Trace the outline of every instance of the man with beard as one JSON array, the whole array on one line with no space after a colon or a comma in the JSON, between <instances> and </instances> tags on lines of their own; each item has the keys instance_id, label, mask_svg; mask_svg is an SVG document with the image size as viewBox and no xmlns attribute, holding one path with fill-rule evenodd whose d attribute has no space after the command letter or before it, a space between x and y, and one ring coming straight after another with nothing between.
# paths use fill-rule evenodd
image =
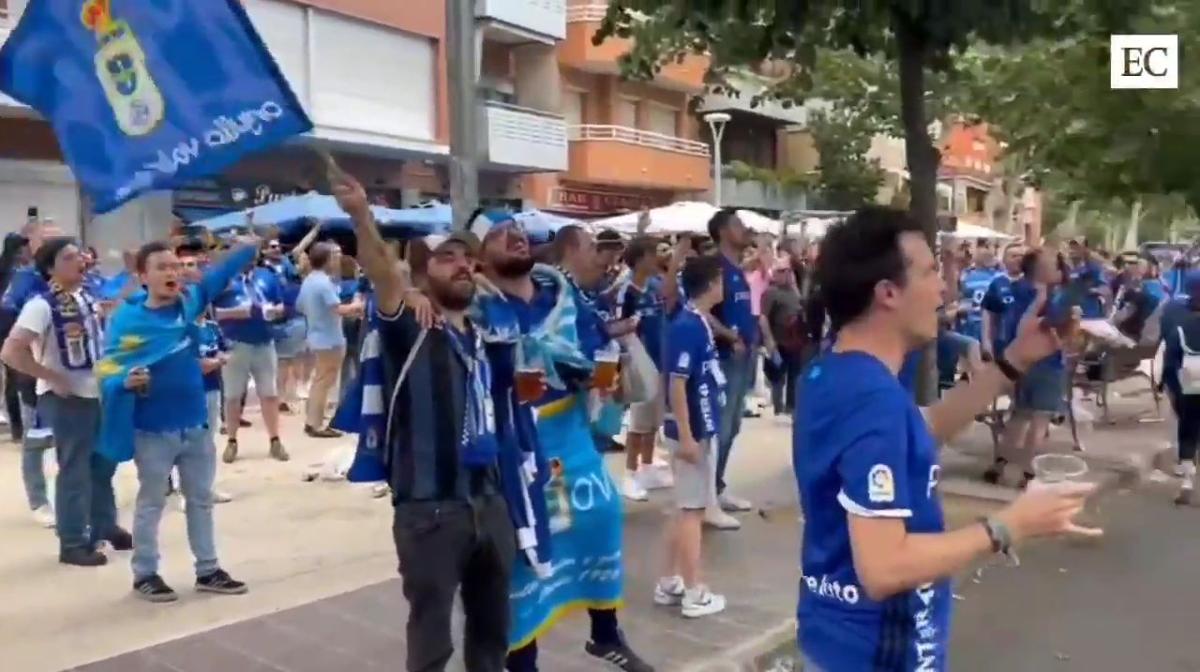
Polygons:
<instances>
[{"instance_id":1,"label":"man with beard","mask_svg":"<svg viewBox=\"0 0 1200 672\"><path fill-rule=\"evenodd\" d=\"M362 400L365 447L370 452L378 443L377 466L393 493L394 515L393 534L405 596L409 603L407 671L432 672L445 670L453 654L451 626L455 598L460 589L465 614L464 661L467 670L486 672L502 671L508 649L510 576L518 547L529 553L536 534L526 518L534 507L529 486L512 474L536 467L519 463L516 433L534 431L527 408L522 419L511 404L511 371L498 370L476 322L466 314L476 291L473 275L478 241L471 233L459 231L445 236L428 236L414 244L412 267L429 303L407 281L374 223L361 185L330 162L330 178L340 205L355 219L359 262L373 285L378 329L364 339L363 384L356 389ZM373 404L387 408L387 419L371 426L366 409ZM381 362L379 375L366 369L368 358ZM355 467L365 454L361 443Z\"/></svg>"},{"instance_id":2,"label":"man with beard","mask_svg":"<svg viewBox=\"0 0 1200 672\"><path fill-rule=\"evenodd\" d=\"M562 568L551 576L539 575L526 565L516 565L511 585L514 618L509 637L511 650L506 667L513 672L537 671L537 635L570 611L587 608L591 622L591 639L585 645L586 652L623 670L650 672L654 670L627 645L618 625L616 609L622 598L622 505L591 435L588 402L594 365L588 354L607 338L597 334L589 307L577 305L577 294L570 279L553 267L534 264L527 235L513 219L481 215L472 218L472 227L482 239L483 270L494 291L480 292L472 311L490 343L513 343L519 354L516 364L522 375L541 374L547 385L533 402L537 407L537 437L552 475L544 491L552 540L554 565ZM587 488L596 495L583 508L572 494L579 488ZM586 247L591 238L580 240Z\"/></svg>"}]
</instances>

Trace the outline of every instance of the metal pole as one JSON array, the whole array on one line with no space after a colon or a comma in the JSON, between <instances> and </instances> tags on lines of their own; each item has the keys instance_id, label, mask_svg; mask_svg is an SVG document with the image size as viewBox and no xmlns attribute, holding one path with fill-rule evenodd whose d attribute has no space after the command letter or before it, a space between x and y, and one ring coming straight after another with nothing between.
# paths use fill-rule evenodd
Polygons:
<instances>
[{"instance_id":1,"label":"metal pole","mask_svg":"<svg viewBox=\"0 0 1200 672\"><path fill-rule=\"evenodd\" d=\"M473 0L447 0L446 27L446 43L447 73L450 84L449 92L450 142L449 174L451 202L455 229L466 229L468 216L478 205L478 127L476 45L476 30Z\"/></svg>"},{"instance_id":2,"label":"metal pole","mask_svg":"<svg viewBox=\"0 0 1200 672\"><path fill-rule=\"evenodd\" d=\"M717 208L722 207L722 165L721 142L725 128L727 122L709 119L708 121L714 141L713 145L714 149L713 153L714 167L714 204Z\"/></svg>"}]
</instances>

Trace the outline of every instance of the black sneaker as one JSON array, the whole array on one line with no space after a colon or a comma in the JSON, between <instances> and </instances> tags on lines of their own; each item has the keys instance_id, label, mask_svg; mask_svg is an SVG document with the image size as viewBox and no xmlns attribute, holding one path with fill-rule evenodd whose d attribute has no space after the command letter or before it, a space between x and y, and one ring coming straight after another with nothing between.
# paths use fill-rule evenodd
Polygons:
<instances>
[{"instance_id":1,"label":"black sneaker","mask_svg":"<svg viewBox=\"0 0 1200 672\"><path fill-rule=\"evenodd\" d=\"M102 566L107 563L107 557L102 553L94 549L83 547L76 547L60 550L59 562L63 564L84 567L93 567Z\"/></svg>"},{"instance_id":2,"label":"black sneaker","mask_svg":"<svg viewBox=\"0 0 1200 672\"><path fill-rule=\"evenodd\" d=\"M289 406L286 402L280 402L279 407L279 412L286 414L290 414L291 410Z\"/></svg>"},{"instance_id":3,"label":"black sneaker","mask_svg":"<svg viewBox=\"0 0 1200 672\"><path fill-rule=\"evenodd\" d=\"M239 419L239 427L244 428L248 428L252 426L251 422L245 419L241 419L240 421Z\"/></svg>"},{"instance_id":4,"label":"black sneaker","mask_svg":"<svg viewBox=\"0 0 1200 672\"><path fill-rule=\"evenodd\" d=\"M154 603L166 603L178 600L178 595L159 575L155 574L142 579L136 580L133 585L135 596L143 600Z\"/></svg>"},{"instance_id":5,"label":"black sneaker","mask_svg":"<svg viewBox=\"0 0 1200 672\"><path fill-rule=\"evenodd\" d=\"M198 578L197 577L195 587L197 591L229 595L239 595L249 592L245 583L234 580L225 570L219 569L209 574Z\"/></svg>"},{"instance_id":6,"label":"black sneaker","mask_svg":"<svg viewBox=\"0 0 1200 672\"><path fill-rule=\"evenodd\" d=\"M281 462L285 462L290 459L290 455L289 455L278 437L270 438L269 456Z\"/></svg>"},{"instance_id":7,"label":"black sneaker","mask_svg":"<svg viewBox=\"0 0 1200 672\"><path fill-rule=\"evenodd\" d=\"M131 551L133 548L133 539L131 533L122 528L118 527L104 539L110 544L114 551Z\"/></svg>"},{"instance_id":8,"label":"black sneaker","mask_svg":"<svg viewBox=\"0 0 1200 672\"><path fill-rule=\"evenodd\" d=\"M612 643L600 644L590 641L585 644L585 651L589 654L627 672L654 672L654 667L643 661L628 645L622 632L618 634L618 640Z\"/></svg>"},{"instance_id":9,"label":"black sneaker","mask_svg":"<svg viewBox=\"0 0 1200 672\"><path fill-rule=\"evenodd\" d=\"M1028 472L1024 472L1022 478L1021 482L1019 484L1019 489L1023 491L1027 489L1030 483L1036 478L1035 474Z\"/></svg>"}]
</instances>

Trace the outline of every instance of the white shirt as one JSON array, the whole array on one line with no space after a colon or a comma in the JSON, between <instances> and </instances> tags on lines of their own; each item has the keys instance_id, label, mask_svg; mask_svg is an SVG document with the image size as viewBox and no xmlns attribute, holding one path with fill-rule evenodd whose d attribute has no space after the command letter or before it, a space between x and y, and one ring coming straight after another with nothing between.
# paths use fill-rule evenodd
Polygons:
<instances>
[{"instance_id":1,"label":"white shirt","mask_svg":"<svg viewBox=\"0 0 1200 672\"><path fill-rule=\"evenodd\" d=\"M53 321L51 307L43 296L35 296L24 305L14 326L27 330L37 335L40 346L37 358L40 364L50 369L64 373L69 381L72 395L85 398L99 398L99 387L94 373L91 369L71 371L63 366L58 347L58 340L52 332ZM76 291L74 295L82 313L88 336L93 363L99 362L102 334L99 327L98 316L89 311L89 304L84 298L82 291ZM37 394L41 395L51 391L49 383L39 378L37 382Z\"/></svg>"}]
</instances>

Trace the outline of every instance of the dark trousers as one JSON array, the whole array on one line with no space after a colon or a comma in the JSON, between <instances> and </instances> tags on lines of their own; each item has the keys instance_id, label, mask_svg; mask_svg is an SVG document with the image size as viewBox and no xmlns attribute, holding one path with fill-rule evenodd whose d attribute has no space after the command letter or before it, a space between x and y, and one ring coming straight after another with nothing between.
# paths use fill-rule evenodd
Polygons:
<instances>
[{"instance_id":1,"label":"dark trousers","mask_svg":"<svg viewBox=\"0 0 1200 672\"><path fill-rule=\"evenodd\" d=\"M49 392L39 398L39 409L52 428L59 470L56 480L55 507L57 532L62 549L94 546L97 541L108 538L116 530L117 517L112 480L117 465L94 451L100 430L100 403L98 399L58 396Z\"/></svg>"},{"instance_id":2,"label":"dark trousers","mask_svg":"<svg viewBox=\"0 0 1200 672\"><path fill-rule=\"evenodd\" d=\"M20 443L24 436L24 429L21 414L20 376L24 375L10 367L5 367L4 391L6 412L9 418L11 437L15 443Z\"/></svg>"},{"instance_id":3,"label":"dark trousers","mask_svg":"<svg viewBox=\"0 0 1200 672\"><path fill-rule=\"evenodd\" d=\"M768 362L765 367L769 373L768 377L770 384L773 409L776 415L792 413L795 402L795 391L798 377L802 366L800 357L791 355L781 355L781 363L778 367Z\"/></svg>"},{"instance_id":4,"label":"dark trousers","mask_svg":"<svg viewBox=\"0 0 1200 672\"><path fill-rule=\"evenodd\" d=\"M1197 448L1200 443L1200 395L1183 395L1172 391L1169 395L1173 409L1178 419L1177 436L1179 462L1190 462L1195 459Z\"/></svg>"},{"instance_id":5,"label":"dark trousers","mask_svg":"<svg viewBox=\"0 0 1200 672\"><path fill-rule=\"evenodd\" d=\"M451 624L454 601L460 587L465 619L463 650L466 670L473 672L499 672L503 670L508 646L510 572L516 551L514 530L503 498L497 495L479 498L470 503L457 501L405 502L396 504L393 529L404 593L410 608L407 626L407 672L442 672L453 655Z\"/></svg>"}]
</instances>

